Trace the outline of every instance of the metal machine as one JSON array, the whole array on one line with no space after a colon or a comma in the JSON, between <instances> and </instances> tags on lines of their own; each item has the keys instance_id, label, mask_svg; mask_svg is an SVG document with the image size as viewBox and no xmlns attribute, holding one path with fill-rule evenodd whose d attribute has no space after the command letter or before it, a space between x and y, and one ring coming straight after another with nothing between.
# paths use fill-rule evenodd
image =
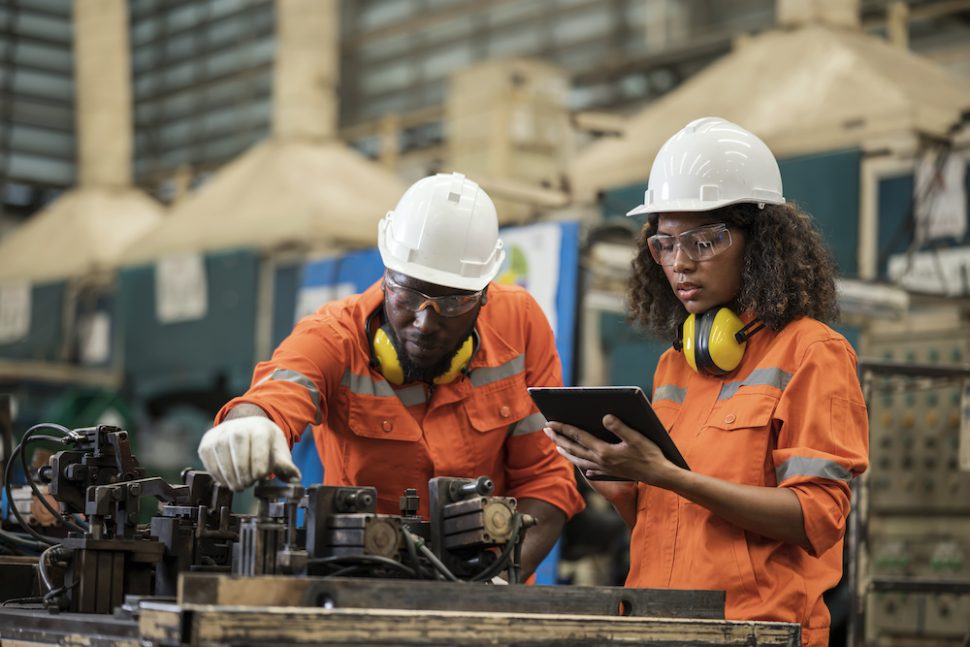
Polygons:
<instances>
[{"instance_id":1,"label":"metal machine","mask_svg":"<svg viewBox=\"0 0 970 647\"><path fill-rule=\"evenodd\" d=\"M13 505L0 539L0 641L37 644L160 645L211 644L307 644L326 636L327 643L352 645L553 644L602 644L653 641L674 646L704 644L793 646L800 643L799 624L724 621L725 592L578 587L484 586L500 573L510 584L518 582L521 543L535 519L518 511L515 498L494 496L492 479L437 477L428 482L429 519L419 517L420 497L413 487L400 495L400 514L378 514L375 488L262 482L254 489L259 505L256 515L231 513L232 492L215 484L207 472L185 470L177 486L146 475L129 449L127 431L109 426L70 430L52 424L29 429L11 454L4 471L6 494L12 493L11 468L19 458L31 495L54 521L41 527ZM26 458L28 447L40 439L63 446L40 469L29 469ZM140 523L141 499L152 495L162 504L148 523Z\"/></svg>"},{"instance_id":2,"label":"metal machine","mask_svg":"<svg viewBox=\"0 0 970 647\"><path fill-rule=\"evenodd\" d=\"M416 514L420 501L415 488L401 495L401 515L377 514L377 490L365 487L260 483L254 491L260 507L254 516L231 513L232 492L216 484L206 471L184 470L181 484L172 485L156 477L148 477L130 450L127 432L111 425L71 430L55 425L38 425L13 449L5 470L5 489L13 502L12 466L19 457L31 494L52 514L54 534L43 531L14 504L10 515L21 527L6 529L0 537L7 552L37 555L37 582L21 592L22 603L42 603L47 609L86 613L111 613L130 596L168 598L176 596L179 573L223 573L236 575L343 576L471 581L488 581L500 573L511 582L518 582L519 550L527 528L535 523L533 518L517 511L515 498L492 496L493 483L486 475L476 479L439 477L428 482L432 516L427 521ZM63 445L35 475L26 462L28 446L40 440ZM148 524L138 522L142 498L151 496L161 505Z\"/></svg>"}]
</instances>

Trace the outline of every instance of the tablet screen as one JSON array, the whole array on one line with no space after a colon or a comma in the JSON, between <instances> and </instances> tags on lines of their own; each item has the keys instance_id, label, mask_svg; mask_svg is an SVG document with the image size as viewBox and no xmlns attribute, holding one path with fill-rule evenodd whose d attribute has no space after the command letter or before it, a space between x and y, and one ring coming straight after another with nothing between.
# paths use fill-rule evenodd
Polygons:
<instances>
[{"instance_id":1,"label":"tablet screen","mask_svg":"<svg viewBox=\"0 0 970 647\"><path fill-rule=\"evenodd\" d=\"M602 418L608 414L613 414L628 426L642 434L658 445L667 459L682 468L689 469L688 465L652 408L641 387L631 386L617 387L532 387L527 390L547 420L565 423L582 429L606 442L619 443L620 439L602 425Z\"/></svg>"}]
</instances>

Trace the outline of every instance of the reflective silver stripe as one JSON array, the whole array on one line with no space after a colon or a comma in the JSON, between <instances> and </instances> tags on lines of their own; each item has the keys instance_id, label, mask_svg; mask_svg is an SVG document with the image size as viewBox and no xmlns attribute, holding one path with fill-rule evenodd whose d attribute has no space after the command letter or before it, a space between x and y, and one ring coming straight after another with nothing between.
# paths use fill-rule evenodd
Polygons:
<instances>
[{"instance_id":1,"label":"reflective silver stripe","mask_svg":"<svg viewBox=\"0 0 970 647\"><path fill-rule=\"evenodd\" d=\"M426 391L424 385L416 385L397 390L395 392L397 396L406 407L424 404L427 400Z\"/></svg>"},{"instance_id":2,"label":"reflective silver stripe","mask_svg":"<svg viewBox=\"0 0 970 647\"><path fill-rule=\"evenodd\" d=\"M512 436L516 436L531 433L542 429L547 423L546 418L540 413L534 413L524 418L514 425L512 427L510 434Z\"/></svg>"},{"instance_id":3,"label":"reflective silver stripe","mask_svg":"<svg viewBox=\"0 0 970 647\"><path fill-rule=\"evenodd\" d=\"M687 389L670 384L658 386L654 392L653 401L668 400L679 404L683 403L687 393Z\"/></svg>"},{"instance_id":4,"label":"reflective silver stripe","mask_svg":"<svg viewBox=\"0 0 970 647\"><path fill-rule=\"evenodd\" d=\"M302 374L298 372L286 369L276 369L270 375L259 382L261 384L269 380L280 381L287 381L297 384L306 388L310 395L315 408L314 424L320 424L322 416L320 406L320 393L313 381Z\"/></svg>"},{"instance_id":5,"label":"reflective silver stripe","mask_svg":"<svg viewBox=\"0 0 970 647\"><path fill-rule=\"evenodd\" d=\"M795 456L776 467L776 477L779 484L787 479L797 477L815 477L848 482L852 480L853 476L850 472L834 461L820 458Z\"/></svg>"},{"instance_id":6,"label":"reflective silver stripe","mask_svg":"<svg viewBox=\"0 0 970 647\"><path fill-rule=\"evenodd\" d=\"M725 400L730 398L743 386L756 386L763 385L772 386L782 391L785 389L792 377L792 374L777 368L759 368L754 371L744 380L726 383L722 385L718 400Z\"/></svg>"},{"instance_id":7,"label":"reflective silver stripe","mask_svg":"<svg viewBox=\"0 0 970 647\"><path fill-rule=\"evenodd\" d=\"M504 364L494 367L484 367L473 370L470 374L470 378L474 387L480 387L488 384L517 374L524 371L525 365L524 355L519 355Z\"/></svg>"},{"instance_id":8,"label":"reflective silver stripe","mask_svg":"<svg viewBox=\"0 0 970 647\"><path fill-rule=\"evenodd\" d=\"M344 374L341 385L348 388L352 392L357 394L387 397L394 397L395 394L389 383L383 380L379 381L375 381L369 375L358 375L353 373L348 370Z\"/></svg>"},{"instance_id":9,"label":"reflective silver stripe","mask_svg":"<svg viewBox=\"0 0 970 647\"><path fill-rule=\"evenodd\" d=\"M353 394L368 395L380 397L396 397L407 407L425 403L427 399L425 388L421 385L411 386L395 391L387 381L381 380L375 381L370 375L357 375L347 370L343 376L341 385L348 388Z\"/></svg>"}]
</instances>

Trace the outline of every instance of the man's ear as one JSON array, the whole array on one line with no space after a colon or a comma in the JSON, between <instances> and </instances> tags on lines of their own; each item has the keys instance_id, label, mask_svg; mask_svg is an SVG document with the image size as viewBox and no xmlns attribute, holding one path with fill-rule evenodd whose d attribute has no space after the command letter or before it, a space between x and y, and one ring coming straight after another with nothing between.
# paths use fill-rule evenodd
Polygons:
<instances>
[{"instance_id":1,"label":"man's ear","mask_svg":"<svg viewBox=\"0 0 970 647\"><path fill-rule=\"evenodd\" d=\"M487 303L487 294L488 286L486 286L482 291L480 302L480 305L483 306Z\"/></svg>"}]
</instances>

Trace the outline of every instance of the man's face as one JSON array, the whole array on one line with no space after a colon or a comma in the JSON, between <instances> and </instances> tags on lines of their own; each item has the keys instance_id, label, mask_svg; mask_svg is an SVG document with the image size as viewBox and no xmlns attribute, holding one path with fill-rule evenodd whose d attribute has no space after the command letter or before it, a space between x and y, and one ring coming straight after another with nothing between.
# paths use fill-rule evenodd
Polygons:
<instances>
[{"instance_id":1,"label":"man's face","mask_svg":"<svg viewBox=\"0 0 970 647\"><path fill-rule=\"evenodd\" d=\"M480 309L485 302L484 294L442 286L422 281L397 272L387 271L384 284L385 300L384 307L387 320L395 337L406 381L420 380L429 381L447 370L452 357L471 332ZM454 297L435 303L431 302L425 297ZM453 316L446 316L440 313L451 314L465 309L469 310Z\"/></svg>"}]
</instances>

